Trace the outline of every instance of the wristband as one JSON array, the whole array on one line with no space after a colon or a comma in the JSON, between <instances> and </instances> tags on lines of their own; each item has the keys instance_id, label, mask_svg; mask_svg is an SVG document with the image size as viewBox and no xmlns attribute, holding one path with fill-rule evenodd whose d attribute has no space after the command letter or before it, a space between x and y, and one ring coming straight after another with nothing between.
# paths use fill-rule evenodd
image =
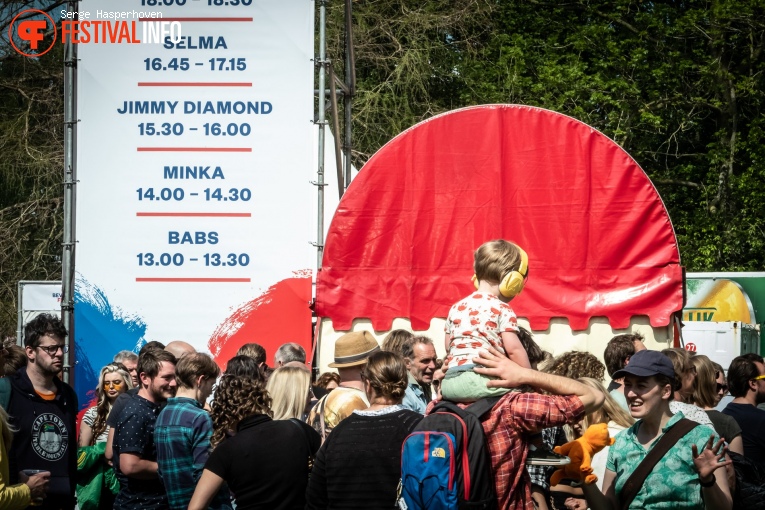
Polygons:
<instances>
[{"instance_id":1,"label":"wristband","mask_svg":"<svg viewBox=\"0 0 765 510\"><path fill-rule=\"evenodd\" d=\"M699 478L699 482L702 488L709 488L713 486L716 482L716 477L714 473L712 473L712 477L710 481L709 482L705 482L700 479L702 478Z\"/></svg>"}]
</instances>

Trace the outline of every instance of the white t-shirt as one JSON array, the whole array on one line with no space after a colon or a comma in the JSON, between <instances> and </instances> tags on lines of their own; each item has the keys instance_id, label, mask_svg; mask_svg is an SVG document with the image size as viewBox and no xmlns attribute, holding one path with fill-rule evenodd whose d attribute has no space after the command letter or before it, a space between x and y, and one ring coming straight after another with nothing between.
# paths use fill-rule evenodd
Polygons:
<instances>
[{"instance_id":1,"label":"white t-shirt","mask_svg":"<svg viewBox=\"0 0 765 510\"><path fill-rule=\"evenodd\" d=\"M83 416L82 421L86 424L92 428L94 424L97 417L97 406L92 406L94 407L89 408ZM109 428L107 425L103 432L102 431L96 439L95 443L107 442L108 438Z\"/></svg>"},{"instance_id":2,"label":"white t-shirt","mask_svg":"<svg viewBox=\"0 0 765 510\"><path fill-rule=\"evenodd\" d=\"M501 336L503 332L518 332L517 318L511 307L491 293L475 292L451 306L445 325L445 333L451 335L452 339L444 364L448 369L465 365L473 365L473 358L478 355L479 350L493 347L505 355Z\"/></svg>"}]
</instances>

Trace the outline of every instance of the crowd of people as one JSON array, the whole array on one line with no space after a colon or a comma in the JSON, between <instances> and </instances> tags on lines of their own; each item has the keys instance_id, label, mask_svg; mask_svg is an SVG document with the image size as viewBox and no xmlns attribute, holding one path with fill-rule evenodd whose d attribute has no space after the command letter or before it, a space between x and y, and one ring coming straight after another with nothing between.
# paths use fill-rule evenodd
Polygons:
<instances>
[{"instance_id":1,"label":"crowd of people","mask_svg":"<svg viewBox=\"0 0 765 510\"><path fill-rule=\"evenodd\" d=\"M527 330L520 327L508 302L524 288L529 260L519 247L504 241L494 241L476 251L475 291L453 306L446 323L446 359L438 360L433 339L404 330L393 330L381 344L367 331L348 332L335 342L332 369L313 380L302 346L286 342L274 354L271 368L264 348L256 343L245 344L221 371L210 356L181 341L145 343L138 354L123 350L101 369L93 403L82 415L74 390L59 379L67 349L65 327L57 317L41 314L24 327L25 362L0 380L0 509L21 509L33 505L43 510L158 509L389 509L406 507L400 492L402 444L441 399L464 408L479 399L495 399L481 419L496 499L489 509L732 509L738 476L731 456L765 466L765 363L757 353L736 357L726 371L707 357L680 349L648 350L639 334L620 334L609 341L601 361L593 353L572 351L554 357L540 348ZM592 477L552 477L552 472L567 461L551 450L580 437L593 425L605 427L615 442L592 456ZM715 410L728 391L734 399L721 411ZM0 367L7 366L8 348L0 350ZM612 382L604 387L606 371Z\"/></svg>"}]
</instances>

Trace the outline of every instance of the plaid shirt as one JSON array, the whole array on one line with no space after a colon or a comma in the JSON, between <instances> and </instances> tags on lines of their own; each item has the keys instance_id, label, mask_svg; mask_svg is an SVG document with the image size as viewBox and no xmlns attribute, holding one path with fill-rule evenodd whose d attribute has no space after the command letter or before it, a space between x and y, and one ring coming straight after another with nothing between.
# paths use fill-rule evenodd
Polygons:
<instances>
[{"instance_id":1,"label":"plaid shirt","mask_svg":"<svg viewBox=\"0 0 765 510\"><path fill-rule=\"evenodd\" d=\"M526 468L529 474L532 485L536 485L546 491L549 490L549 480L551 475L557 468L553 466L547 466L527 465ZM542 429L542 439L544 446L551 450L557 445L567 443L562 427L557 427Z\"/></svg>"},{"instance_id":2,"label":"plaid shirt","mask_svg":"<svg viewBox=\"0 0 765 510\"><path fill-rule=\"evenodd\" d=\"M167 405L160 413L156 422L154 436L157 453L158 470L165 487L170 508L175 510L187 508L210 452L210 440L213 430L211 417L194 398L170 398ZM227 491L221 491L211 503L210 508L229 508L227 495Z\"/></svg>"},{"instance_id":3,"label":"plaid shirt","mask_svg":"<svg viewBox=\"0 0 765 510\"><path fill-rule=\"evenodd\" d=\"M580 420L584 413L584 406L577 396L555 396L530 393L509 392L497 403L483 424L491 460L498 500L498 508L505 510L533 510L534 506L531 497L529 476L525 468L528 449L527 436L546 428Z\"/></svg>"}]
</instances>

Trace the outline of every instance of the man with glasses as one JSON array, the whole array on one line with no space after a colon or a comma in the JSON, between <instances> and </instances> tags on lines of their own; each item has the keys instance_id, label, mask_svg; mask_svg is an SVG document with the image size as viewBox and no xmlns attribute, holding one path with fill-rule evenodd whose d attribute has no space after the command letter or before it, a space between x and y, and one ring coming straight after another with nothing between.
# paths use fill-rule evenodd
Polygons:
<instances>
[{"instance_id":1,"label":"man with glasses","mask_svg":"<svg viewBox=\"0 0 765 510\"><path fill-rule=\"evenodd\" d=\"M756 406L765 402L765 365L761 356L753 353L744 355L734 358L728 370L728 382L729 390L734 400L728 404L722 412L734 418L741 428L745 456L761 463L765 463L765 418L765 412Z\"/></svg>"},{"instance_id":2,"label":"man with glasses","mask_svg":"<svg viewBox=\"0 0 765 510\"><path fill-rule=\"evenodd\" d=\"M45 470L51 473L48 494L39 508L43 510L52 509L74 509L77 456L76 431L77 398L73 389L59 379L68 349L64 341L68 332L59 318L48 314L40 314L25 325L24 338L25 351L28 362L26 368L17 371L11 378L11 396L7 409L12 425L16 430L9 454L11 484L19 483L19 471L29 469Z\"/></svg>"}]
</instances>

